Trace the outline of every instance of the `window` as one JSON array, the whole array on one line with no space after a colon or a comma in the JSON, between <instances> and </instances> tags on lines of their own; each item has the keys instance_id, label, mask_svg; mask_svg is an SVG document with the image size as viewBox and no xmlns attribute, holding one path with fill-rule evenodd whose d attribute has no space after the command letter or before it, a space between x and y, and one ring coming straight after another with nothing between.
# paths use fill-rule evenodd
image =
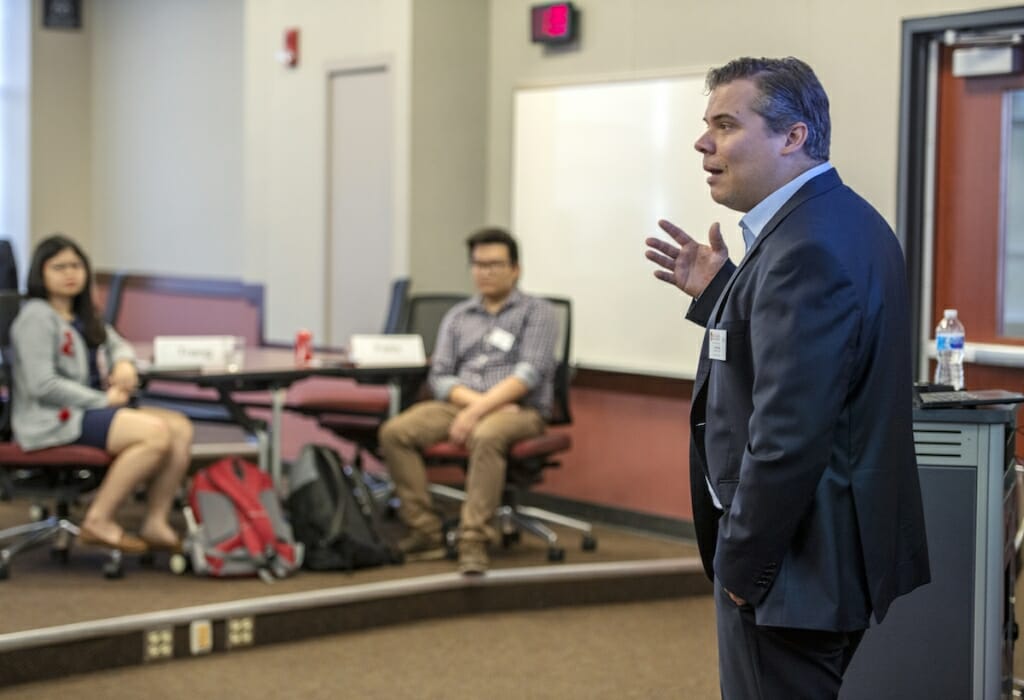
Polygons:
<instances>
[{"instance_id":1,"label":"window","mask_svg":"<svg viewBox=\"0 0 1024 700\"><path fill-rule=\"evenodd\" d=\"M31 0L0 0L0 238L10 239L16 255L20 282L24 284L29 242L28 227L29 187L29 97Z\"/></svg>"},{"instance_id":2,"label":"window","mask_svg":"<svg viewBox=\"0 0 1024 700\"><path fill-rule=\"evenodd\" d=\"M1004 211L1002 231L1003 248L1001 278L1002 282L1002 336L1024 337L1024 195L1024 115L1024 90L1016 90L1007 93L1008 112L1009 116L1007 134L1008 146L1005 150L1009 155L1006 167L1006 179L1003 193Z\"/></svg>"}]
</instances>

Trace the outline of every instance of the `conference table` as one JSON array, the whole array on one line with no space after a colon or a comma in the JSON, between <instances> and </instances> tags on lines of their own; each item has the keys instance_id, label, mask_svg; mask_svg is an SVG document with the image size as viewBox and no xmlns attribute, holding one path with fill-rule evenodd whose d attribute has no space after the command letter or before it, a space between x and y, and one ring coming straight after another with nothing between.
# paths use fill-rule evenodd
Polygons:
<instances>
[{"instance_id":1,"label":"conference table","mask_svg":"<svg viewBox=\"0 0 1024 700\"><path fill-rule=\"evenodd\" d=\"M336 352L318 353L308 362L297 362L291 348L268 346L246 347L236 363L223 366L159 366L151 364L152 346L147 343L132 343L138 359L140 382L145 386L154 381L180 384L212 390L216 393L216 400L226 411L231 420L257 436L262 422L250 415L250 411L261 406L238 398L236 394L243 392L268 392L270 413L268 455L261 454L261 466L267 469L278 488L282 483L281 434L282 417L286 406L287 389L298 380L316 376L354 379L361 383L387 384L390 391L390 413L395 414L425 378L429 365L389 366L362 366L352 363L345 354ZM189 395L182 395L174 399L189 402Z\"/></svg>"}]
</instances>

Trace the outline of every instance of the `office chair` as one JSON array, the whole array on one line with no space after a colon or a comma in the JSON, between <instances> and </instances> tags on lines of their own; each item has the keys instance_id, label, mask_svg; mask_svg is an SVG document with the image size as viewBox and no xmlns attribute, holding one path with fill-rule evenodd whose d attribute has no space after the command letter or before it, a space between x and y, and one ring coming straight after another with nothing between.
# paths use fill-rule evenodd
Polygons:
<instances>
[{"instance_id":1,"label":"office chair","mask_svg":"<svg viewBox=\"0 0 1024 700\"><path fill-rule=\"evenodd\" d=\"M417 334L423 338L425 352L428 357L432 355L435 347L439 328L446 313L457 304L468 299L468 294L422 294L411 297L407 303L401 324L402 333Z\"/></svg>"},{"instance_id":2,"label":"office chair","mask_svg":"<svg viewBox=\"0 0 1024 700\"><path fill-rule=\"evenodd\" d=\"M362 450L375 451L377 428L390 414L392 405L391 388L382 384L369 384L341 378L333 379L317 378L298 383L294 388L287 408L315 417L320 426L357 445L355 464L360 465ZM385 334L418 332L408 329L409 305L416 302L410 299L408 292L410 279L400 278L393 282L388 311L382 331Z\"/></svg>"},{"instance_id":3,"label":"office chair","mask_svg":"<svg viewBox=\"0 0 1024 700\"><path fill-rule=\"evenodd\" d=\"M377 454L379 426L393 413L392 388L381 384L360 384L352 380L319 380L296 384L297 395L288 407L315 417L319 425L356 446L355 457L352 466L362 471L363 454ZM394 283L384 333L409 333L422 335L427 356L432 352L440 322L447 310L467 296L451 294L408 295L408 279L400 279ZM364 479L378 503L387 503L388 511L393 513L397 508L397 502L392 500L393 488L391 482L364 471ZM398 388L401 410L412 403L421 389L422 377L413 378Z\"/></svg>"},{"instance_id":4,"label":"office chair","mask_svg":"<svg viewBox=\"0 0 1024 700\"><path fill-rule=\"evenodd\" d=\"M400 331L409 295L410 278L398 278L393 281L389 301L388 311L383 328L381 332L385 334L396 333Z\"/></svg>"},{"instance_id":5,"label":"office chair","mask_svg":"<svg viewBox=\"0 0 1024 700\"><path fill-rule=\"evenodd\" d=\"M11 243L5 239L0 239L0 290L5 290L16 291L18 288L18 278L16 261Z\"/></svg>"},{"instance_id":6,"label":"office chair","mask_svg":"<svg viewBox=\"0 0 1024 700\"><path fill-rule=\"evenodd\" d=\"M545 523L556 524L582 533L581 548L585 551L594 551L598 544L591 524L552 512L520 504L522 494L543 480L543 470L560 466L555 456L572 448L571 436L565 432L548 430L543 435L515 442L509 451L502 502L496 512L504 546L518 541L520 532L524 530L542 539L547 545L548 561L562 561L565 555L556 535ZM572 306L569 299L548 297L547 301L552 305L559 321L559 338L556 344L556 371L554 381L554 401L548 426L565 426L571 424L569 389L571 381L571 355ZM427 465L468 467L469 453L465 446L445 441L428 447L422 451ZM465 492L442 485L432 484L429 489L436 496L461 502L465 500ZM447 528L449 555L455 553L454 528Z\"/></svg>"},{"instance_id":7,"label":"office chair","mask_svg":"<svg viewBox=\"0 0 1024 700\"><path fill-rule=\"evenodd\" d=\"M126 277L126 273L119 271L111 273L108 285L107 294L102 317L104 322L112 326L116 326L124 296Z\"/></svg>"},{"instance_id":8,"label":"office chair","mask_svg":"<svg viewBox=\"0 0 1024 700\"><path fill-rule=\"evenodd\" d=\"M10 425L13 390L9 329L20 307L21 297L15 292L1 291L0 298L0 393L5 398L0 409L0 485L5 501L20 494L49 499L55 504L52 516L46 507L38 506L33 508L36 521L0 530L0 580L9 578L12 558L19 552L52 540L51 556L61 562L67 562L71 540L79 535L79 529L69 518L70 506L83 494L94 489L102 479L102 473L112 460L104 450L78 445L61 446L26 452L11 439ZM117 550L109 550L109 557L103 568L105 577L116 578L122 575L122 553Z\"/></svg>"}]
</instances>

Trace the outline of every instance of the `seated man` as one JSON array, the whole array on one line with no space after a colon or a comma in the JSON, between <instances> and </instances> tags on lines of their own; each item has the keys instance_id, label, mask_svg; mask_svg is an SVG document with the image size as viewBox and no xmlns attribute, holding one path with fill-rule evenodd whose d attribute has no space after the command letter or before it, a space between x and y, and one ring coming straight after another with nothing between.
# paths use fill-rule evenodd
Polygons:
<instances>
[{"instance_id":1,"label":"seated man","mask_svg":"<svg viewBox=\"0 0 1024 700\"><path fill-rule=\"evenodd\" d=\"M473 279L478 295L453 307L442 320L428 380L436 400L419 403L386 422L380 429L380 447L401 501L400 516L412 531L398 546L412 559L443 556L442 521L431 505L420 449L446 439L468 446L470 454L466 484L467 498L461 509L459 547L459 570L466 574L481 574L488 568L489 521L500 502L504 481L507 450L514 442L543 433L552 402L558 328L554 312L546 301L521 293L516 287L520 273L517 242L502 229L483 229L467 239Z\"/></svg>"}]
</instances>

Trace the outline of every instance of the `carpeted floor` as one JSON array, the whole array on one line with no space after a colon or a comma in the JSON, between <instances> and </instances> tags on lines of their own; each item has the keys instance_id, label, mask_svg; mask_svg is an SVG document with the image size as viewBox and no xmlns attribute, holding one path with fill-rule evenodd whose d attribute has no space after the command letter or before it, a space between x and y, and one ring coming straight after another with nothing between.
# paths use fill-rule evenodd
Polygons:
<instances>
[{"instance_id":1,"label":"carpeted floor","mask_svg":"<svg viewBox=\"0 0 1024 700\"><path fill-rule=\"evenodd\" d=\"M126 558L124 579L112 580L103 579L101 571L105 556L101 550L74 548L66 565L51 561L46 546L20 554L12 563L10 580L0 581L0 634L55 625L211 603L434 574L453 571L456 564L447 560L423 562L346 572L313 573L303 571L291 578L267 584L257 579L226 580L172 575L166 567L167 557L158 557L155 567L145 567L136 559ZM696 548L691 544L613 528L595 528L599 546L595 552L581 552L579 535L564 534L567 563L607 562L696 556ZM508 549L497 548L492 553L492 566L497 569L547 564L545 547L538 540L524 536L520 543ZM0 528L26 521L27 501L0 502Z\"/></svg>"},{"instance_id":2,"label":"carpeted floor","mask_svg":"<svg viewBox=\"0 0 1024 700\"><path fill-rule=\"evenodd\" d=\"M641 699L701 699L718 697L712 600L706 595L667 601L496 614L423 622L244 651L24 685L0 693L0 697L25 700L76 697L109 699L215 697L294 698L474 699L478 698Z\"/></svg>"},{"instance_id":3,"label":"carpeted floor","mask_svg":"<svg viewBox=\"0 0 1024 700\"><path fill-rule=\"evenodd\" d=\"M672 600L483 614L410 623L202 657L94 673L0 689L0 697L35 699L69 697L75 694L103 698L172 698L213 694L226 697L279 698L647 698L717 698L718 692L714 607L710 596L690 596ZM230 581L180 577L130 561L123 580L107 581L100 576L101 553L76 550L67 566L50 561L45 547L17 559L10 580L0 582L0 633L185 606L440 573L454 568L450 561L426 562L345 573L299 575L271 586L255 580ZM567 539L567 562L613 561L694 556L695 548L685 543L609 528L598 528L598 552L579 552L577 539ZM543 545L526 540L517 547L494 553L495 569L546 564ZM0 527L25 520L25 502L0 503ZM1014 649L1015 674L1024 677L1024 643ZM1018 579L1017 600L1024 600L1024 580Z\"/></svg>"},{"instance_id":4,"label":"carpeted floor","mask_svg":"<svg viewBox=\"0 0 1024 700\"><path fill-rule=\"evenodd\" d=\"M101 698L169 698L213 694L229 697L476 698L558 697L563 698L714 698L717 686L711 600L704 595L679 600L491 614L419 622L213 656L88 674L65 679L26 684L0 691L3 698L58 698L80 693ZM123 580L106 580L99 574L105 556L98 550L74 549L67 565L53 562L44 546L16 558L9 580L0 582L0 633L215 602L426 575L453 570L454 562L436 561L342 573L316 574L305 572L269 586L257 580L215 580L173 575L159 567L147 568L129 559ZM567 563L584 563L695 556L695 547L686 543L618 529L597 527L598 551L580 552L578 536L566 535ZM494 569L547 564L544 546L528 537L513 548L493 552ZM0 503L0 527L25 521L28 502Z\"/></svg>"}]
</instances>

